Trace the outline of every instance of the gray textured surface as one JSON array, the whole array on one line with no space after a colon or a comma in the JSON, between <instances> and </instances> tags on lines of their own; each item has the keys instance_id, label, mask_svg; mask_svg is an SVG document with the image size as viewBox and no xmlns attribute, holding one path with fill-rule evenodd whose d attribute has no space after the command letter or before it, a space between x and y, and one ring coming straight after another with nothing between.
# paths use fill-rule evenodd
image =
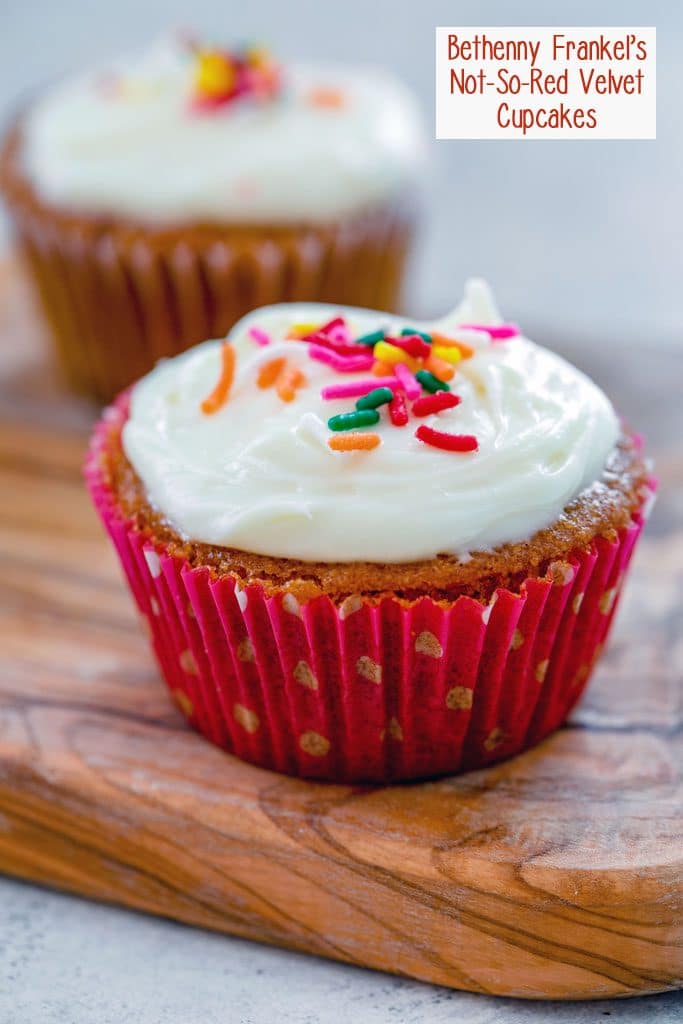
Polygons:
<instances>
[{"instance_id":1,"label":"gray textured surface","mask_svg":"<svg viewBox=\"0 0 683 1024\"><path fill-rule=\"evenodd\" d=\"M344 1024L353 1020L366 1024L538 1024L596 1024L612 1020L624 1024L675 1024L683 1014L683 994L674 993L640 999L583 1003L533 1003L463 994L198 931L168 922L89 903L0 878L0 1024Z\"/></svg>"}]
</instances>

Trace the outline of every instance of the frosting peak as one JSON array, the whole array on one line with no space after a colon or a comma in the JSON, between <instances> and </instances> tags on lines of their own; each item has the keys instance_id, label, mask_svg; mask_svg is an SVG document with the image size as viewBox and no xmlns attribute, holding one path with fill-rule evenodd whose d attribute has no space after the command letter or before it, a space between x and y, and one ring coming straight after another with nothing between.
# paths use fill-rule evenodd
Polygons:
<instances>
[{"instance_id":1,"label":"frosting peak","mask_svg":"<svg viewBox=\"0 0 683 1024\"><path fill-rule=\"evenodd\" d=\"M230 331L231 360L225 361L220 341L210 341L160 365L135 387L123 439L125 453L142 480L150 500L189 539L263 554L314 561L408 562L449 552L460 555L526 539L558 518L565 506L599 477L620 432L617 418L605 394L578 369L502 324L489 290L482 282L470 282L462 305L438 322L422 324L378 312L314 304L276 305L252 312ZM402 395L408 418L397 426L384 405L356 425L379 439L365 450L335 450L330 439L357 433L330 431L329 419L353 411L357 397L329 397L341 383L362 397L371 374L366 362L351 373L336 368L350 339L327 332L328 347L299 339L340 317L352 340L371 335L413 339L414 352L419 352L420 332L430 336L432 351L441 337L459 339L464 357L456 361L448 393L425 382L420 399L410 398L398 372L388 363L376 383ZM228 363L233 364L228 398L209 415L200 408L219 383ZM476 439L476 447L445 450L424 439L430 433ZM434 411L421 414L418 404L430 393L456 395L459 401L436 401ZM405 365L409 378L422 362L407 352ZM313 354L316 347L333 354L329 358Z\"/></svg>"}]
</instances>

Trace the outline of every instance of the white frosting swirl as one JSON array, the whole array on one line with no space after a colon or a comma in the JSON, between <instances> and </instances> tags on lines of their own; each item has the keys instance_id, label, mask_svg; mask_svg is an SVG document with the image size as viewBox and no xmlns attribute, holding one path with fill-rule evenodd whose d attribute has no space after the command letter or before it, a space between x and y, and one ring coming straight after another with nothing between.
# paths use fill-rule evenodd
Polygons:
<instances>
[{"instance_id":1,"label":"white frosting swirl","mask_svg":"<svg viewBox=\"0 0 683 1024\"><path fill-rule=\"evenodd\" d=\"M289 223L304 220L333 220L385 200L416 178L423 161L424 143L420 120L413 96L391 76L377 69L295 66L284 69L284 94L270 103L241 99L206 114L191 110L193 62L185 47L168 40L143 56L54 87L30 110L23 124L22 167L45 201L84 212L106 213L157 222L192 220ZM313 105L307 100L312 89L339 89L344 102L337 110ZM106 86L113 75L114 87Z\"/></svg>"},{"instance_id":2,"label":"white frosting swirl","mask_svg":"<svg viewBox=\"0 0 683 1024\"><path fill-rule=\"evenodd\" d=\"M522 337L494 343L481 333L467 335L476 353L459 364L452 389L462 397L461 405L399 428L392 425L385 413L376 427L382 443L372 451L336 453L328 448L328 417L353 408L353 399L323 401L320 388L369 374L341 374L307 356L307 345L283 340L291 324L326 321L341 311L333 306L296 304L267 307L249 314L229 334L237 355L236 376L228 403L211 416L199 410L220 374L220 342L210 341L160 365L136 385L123 435L124 451L143 482L151 502L189 539L274 556L316 561L406 562L451 552L459 555L525 539L556 520L568 503L599 477L620 432L617 417L607 397L589 378L560 357ZM255 376L263 363L283 354L304 372L309 382L290 403L283 403L272 388L258 389ZM448 331L459 323L501 323L485 285L470 281L463 304L443 320L421 328ZM477 435L479 450L465 454L447 452L424 445L413 434L421 421L443 431ZM407 322L381 313L354 309L342 311L356 334ZM260 348L248 337L249 326L259 325L273 337L273 344Z\"/></svg>"}]
</instances>

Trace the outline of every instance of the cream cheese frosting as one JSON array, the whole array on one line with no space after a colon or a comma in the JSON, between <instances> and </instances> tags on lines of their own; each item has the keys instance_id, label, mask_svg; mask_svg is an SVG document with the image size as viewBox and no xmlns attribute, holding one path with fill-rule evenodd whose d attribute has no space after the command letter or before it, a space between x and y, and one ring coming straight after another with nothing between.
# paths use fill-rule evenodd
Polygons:
<instances>
[{"instance_id":1,"label":"cream cheese frosting","mask_svg":"<svg viewBox=\"0 0 683 1024\"><path fill-rule=\"evenodd\" d=\"M235 326L229 336L237 360L229 401L209 416L200 407L220 376L222 342L212 340L160 365L134 387L123 437L124 452L142 481L150 501L186 539L278 557L335 562L410 562L448 552L466 559L470 553L525 539L557 520L566 506L599 478L619 435L619 421L608 399L595 383L559 356L521 336L494 342L485 331L462 329L461 324L497 325L502 322L486 284L470 281L462 304L441 320L427 324L407 322L420 330L455 334L473 348L473 356L459 363L451 390L462 398L459 405L396 428L385 414L373 428L381 442L373 451L331 451L328 418L353 408L354 399L323 399L321 388L369 377L367 371L344 375L309 357L307 344L285 339L294 323L320 323L343 314L355 337L382 328L397 334L407 321L379 312L315 304L278 305L255 310ZM258 388L257 373L267 362L283 356L307 378L292 402L282 402L274 388ZM414 434L418 422L448 433L476 435L478 450L464 453L444 451L422 443ZM263 348L251 339L254 326L272 340Z\"/></svg>"},{"instance_id":2,"label":"cream cheese frosting","mask_svg":"<svg viewBox=\"0 0 683 1024\"><path fill-rule=\"evenodd\" d=\"M337 219L388 199L415 180L423 161L424 143L421 121L413 96L398 81L379 69L296 64L284 68L282 94L262 103L247 97L206 112L194 109L191 100L196 66L186 45L169 38L143 54L54 87L30 109L22 124L22 168L43 200L84 213L108 214L165 223L188 220L286 223ZM340 104L316 104L309 100L317 92L339 97Z\"/></svg>"}]
</instances>

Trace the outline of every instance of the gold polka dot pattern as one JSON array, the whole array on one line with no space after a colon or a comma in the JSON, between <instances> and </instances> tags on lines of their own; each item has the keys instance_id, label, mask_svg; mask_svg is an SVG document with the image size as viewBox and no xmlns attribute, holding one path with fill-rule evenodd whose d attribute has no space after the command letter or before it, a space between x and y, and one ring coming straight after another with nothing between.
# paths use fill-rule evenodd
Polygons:
<instances>
[{"instance_id":1,"label":"gold polka dot pattern","mask_svg":"<svg viewBox=\"0 0 683 1024\"><path fill-rule=\"evenodd\" d=\"M199 673L197 663L193 653L188 649L184 649L179 656L179 662L180 666L184 672L190 675L198 675Z\"/></svg>"},{"instance_id":2,"label":"gold polka dot pattern","mask_svg":"<svg viewBox=\"0 0 683 1024\"><path fill-rule=\"evenodd\" d=\"M241 704L242 703L235 703L233 709L233 715L238 724L249 734L253 734L257 732L260 726L260 721L257 713Z\"/></svg>"},{"instance_id":3,"label":"gold polka dot pattern","mask_svg":"<svg viewBox=\"0 0 683 1024\"><path fill-rule=\"evenodd\" d=\"M327 755L330 748L330 741L315 731L306 731L300 735L299 744L303 751L313 757L321 758Z\"/></svg>"},{"instance_id":4,"label":"gold polka dot pattern","mask_svg":"<svg viewBox=\"0 0 683 1024\"><path fill-rule=\"evenodd\" d=\"M306 661L300 660L296 665L293 672L294 679L301 685L313 691L318 690L318 680L310 666Z\"/></svg>"},{"instance_id":5,"label":"gold polka dot pattern","mask_svg":"<svg viewBox=\"0 0 683 1024\"><path fill-rule=\"evenodd\" d=\"M473 692L472 688L461 686L456 686L448 691L446 698L446 706L452 710L467 710L471 709L473 702Z\"/></svg>"},{"instance_id":6,"label":"gold polka dot pattern","mask_svg":"<svg viewBox=\"0 0 683 1024\"><path fill-rule=\"evenodd\" d=\"M441 644L435 634L429 631L421 631L418 635L415 641L415 651L419 653L435 659L440 659L444 653Z\"/></svg>"},{"instance_id":7,"label":"gold polka dot pattern","mask_svg":"<svg viewBox=\"0 0 683 1024\"><path fill-rule=\"evenodd\" d=\"M380 684L382 679L382 666L367 655L361 655L356 662L356 668L358 675L376 684Z\"/></svg>"}]
</instances>

